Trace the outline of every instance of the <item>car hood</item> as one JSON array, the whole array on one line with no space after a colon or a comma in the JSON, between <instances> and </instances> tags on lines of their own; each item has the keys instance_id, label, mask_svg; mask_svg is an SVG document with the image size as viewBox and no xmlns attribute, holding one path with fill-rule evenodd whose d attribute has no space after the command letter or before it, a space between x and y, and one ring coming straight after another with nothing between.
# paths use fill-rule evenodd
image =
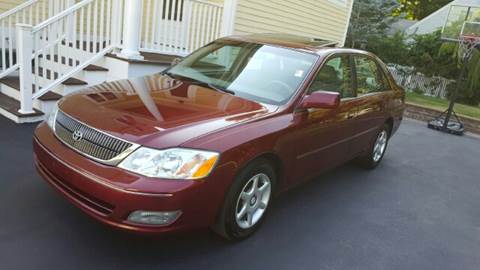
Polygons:
<instances>
[{"instance_id":1,"label":"car hood","mask_svg":"<svg viewBox=\"0 0 480 270\"><path fill-rule=\"evenodd\" d=\"M112 135L139 144L159 148L178 146L197 137L237 124L252 120L277 110L278 107L259 103L238 97L209 88L196 85L192 82L179 80L160 74L149 76L100 84L69 95L60 101L59 106L60 110L74 118L92 127Z\"/></svg>"}]
</instances>

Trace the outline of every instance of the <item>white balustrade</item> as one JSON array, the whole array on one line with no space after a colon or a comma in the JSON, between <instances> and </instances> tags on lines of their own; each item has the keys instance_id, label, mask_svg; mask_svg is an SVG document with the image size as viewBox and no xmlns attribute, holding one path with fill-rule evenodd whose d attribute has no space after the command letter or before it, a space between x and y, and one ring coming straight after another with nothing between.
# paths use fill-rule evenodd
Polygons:
<instances>
[{"instance_id":1,"label":"white balustrade","mask_svg":"<svg viewBox=\"0 0 480 270\"><path fill-rule=\"evenodd\" d=\"M228 10L224 11L224 5L201 0L145 0L140 4L134 0L32 0L24 3L13 10L0 15L0 38L1 59L0 78L19 68L20 72L21 106L20 113L32 113L32 101L57 87L63 82L115 49L122 49L120 57L140 59L139 51L179 55L185 55L224 35L232 34L234 10L237 0L224 0ZM13 54L14 50L18 54L16 59Z\"/></svg>"},{"instance_id":2,"label":"white balustrade","mask_svg":"<svg viewBox=\"0 0 480 270\"><path fill-rule=\"evenodd\" d=\"M25 2L10 10L4 13L0 14L0 78L4 77L16 70L18 66L16 59L17 45L15 25L20 24L36 25L61 11L66 8L69 0L31 0Z\"/></svg>"},{"instance_id":3,"label":"white balustrade","mask_svg":"<svg viewBox=\"0 0 480 270\"><path fill-rule=\"evenodd\" d=\"M144 11L144 19L142 23L141 38L141 50L168 54L185 55L214 40L221 36L223 14L224 10L223 5L200 0L145 0Z\"/></svg>"},{"instance_id":4,"label":"white balustrade","mask_svg":"<svg viewBox=\"0 0 480 270\"><path fill-rule=\"evenodd\" d=\"M119 46L118 41L120 27L113 27L112 18L123 17L118 14L114 14L113 11L123 10L123 0L83 0L53 16L33 27L24 25L17 25L18 32L22 34L17 42L18 46L20 74L20 80L22 112L31 111L32 101L58 86L64 81L100 59L115 48ZM30 29L30 34L25 33Z\"/></svg>"}]
</instances>

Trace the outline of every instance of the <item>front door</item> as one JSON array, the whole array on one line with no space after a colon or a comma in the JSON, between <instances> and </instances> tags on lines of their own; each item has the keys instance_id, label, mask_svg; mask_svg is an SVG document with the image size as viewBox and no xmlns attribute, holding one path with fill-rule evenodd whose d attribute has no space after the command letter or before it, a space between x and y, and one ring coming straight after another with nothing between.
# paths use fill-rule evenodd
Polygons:
<instances>
[{"instance_id":1,"label":"front door","mask_svg":"<svg viewBox=\"0 0 480 270\"><path fill-rule=\"evenodd\" d=\"M306 111L299 111L294 115L295 129L293 136L298 143L294 146L296 155L295 160L295 173L298 179L305 179L320 173L344 162L349 158L349 141L354 135L355 131L354 124L356 113L356 105L353 99L355 95L353 79L353 73L351 59L350 55L336 55L329 58L320 70L312 84L310 85L307 95L317 91L324 91L339 92L342 98L340 106L336 110L322 109L310 109Z\"/></svg>"}]
</instances>

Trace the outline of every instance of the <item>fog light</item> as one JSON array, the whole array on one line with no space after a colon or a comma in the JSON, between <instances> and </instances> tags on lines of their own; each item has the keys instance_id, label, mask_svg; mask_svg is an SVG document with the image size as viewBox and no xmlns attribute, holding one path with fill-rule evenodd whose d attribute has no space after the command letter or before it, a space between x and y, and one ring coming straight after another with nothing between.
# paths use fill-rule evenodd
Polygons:
<instances>
[{"instance_id":1,"label":"fog light","mask_svg":"<svg viewBox=\"0 0 480 270\"><path fill-rule=\"evenodd\" d=\"M181 211L161 212L147 211L143 211L140 210L132 212L129 216L127 220L133 223L148 225L168 225L172 223L181 215Z\"/></svg>"}]
</instances>

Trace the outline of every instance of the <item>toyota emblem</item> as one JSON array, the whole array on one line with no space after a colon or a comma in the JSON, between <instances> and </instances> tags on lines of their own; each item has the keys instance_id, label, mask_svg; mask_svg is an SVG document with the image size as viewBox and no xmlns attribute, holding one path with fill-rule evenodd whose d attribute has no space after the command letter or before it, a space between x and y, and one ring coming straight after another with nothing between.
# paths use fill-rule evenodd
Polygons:
<instances>
[{"instance_id":1,"label":"toyota emblem","mask_svg":"<svg viewBox=\"0 0 480 270\"><path fill-rule=\"evenodd\" d=\"M73 140L78 142L79 141L83 138L83 133L79 130L75 131L72 135L72 138Z\"/></svg>"}]
</instances>

